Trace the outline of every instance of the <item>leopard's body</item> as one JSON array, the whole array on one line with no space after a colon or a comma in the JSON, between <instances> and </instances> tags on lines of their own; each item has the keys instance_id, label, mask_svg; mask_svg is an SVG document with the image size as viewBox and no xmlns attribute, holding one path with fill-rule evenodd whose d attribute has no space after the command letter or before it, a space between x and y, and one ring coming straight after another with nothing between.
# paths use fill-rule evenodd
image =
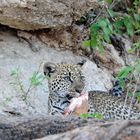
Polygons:
<instances>
[{"instance_id":1,"label":"leopard's body","mask_svg":"<svg viewBox=\"0 0 140 140\"><path fill-rule=\"evenodd\" d=\"M49 87L50 91L49 98L49 114L53 115L56 114L62 114L64 113L64 109L69 106L70 102L69 101L70 98L74 97L79 96L83 89L84 89L85 83L81 68L84 63L79 63L78 65L74 64L63 63L59 64L46 63L44 66L44 73L49 76ZM107 93L100 91L93 91L89 92L89 107L88 111L89 113L93 113L94 111L98 112L104 116L104 118L109 119L140 119L140 110L139 110L134 106L133 105L130 110L130 105L128 101L124 107L124 99L119 97L116 97L108 93Z\"/></svg>"},{"instance_id":2,"label":"leopard's body","mask_svg":"<svg viewBox=\"0 0 140 140\"><path fill-rule=\"evenodd\" d=\"M93 109L94 107L94 111L99 113L102 114L105 119L140 119L140 111L137 107L133 105L130 110L130 103L128 100L124 106L125 101L124 98L114 96L109 93L100 91L90 91L89 94L89 114L93 113Z\"/></svg>"}]
</instances>

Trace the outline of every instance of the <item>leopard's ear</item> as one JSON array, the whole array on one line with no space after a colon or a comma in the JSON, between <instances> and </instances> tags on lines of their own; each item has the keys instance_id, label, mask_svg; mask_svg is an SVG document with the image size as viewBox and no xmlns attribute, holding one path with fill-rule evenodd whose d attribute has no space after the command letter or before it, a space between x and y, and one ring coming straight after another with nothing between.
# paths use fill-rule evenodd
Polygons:
<instances>
[{"instance_id":1,"label":"leopard's ear","mask_svg":"<svg viewBox=\"0 0 140 140\"><path fill-rule=\"evenodd\" d=\"M56 65L54 63L48 62L46 64L45 62L43 69L44 75L48 75L50 78L51 75L50 74L55 72L56 70Z\"/></svg>"},{"instance_id":2,"label":"leopard's ear","mask_svg":"<svg viewBox=\"0 0 140 140\"><path fill-rule=\"evenodd\" d=\"M82 67L86 62L86 60L82 60L82 61L77 63L77 65L81 66Z\"/></svg>"}]
</instances>

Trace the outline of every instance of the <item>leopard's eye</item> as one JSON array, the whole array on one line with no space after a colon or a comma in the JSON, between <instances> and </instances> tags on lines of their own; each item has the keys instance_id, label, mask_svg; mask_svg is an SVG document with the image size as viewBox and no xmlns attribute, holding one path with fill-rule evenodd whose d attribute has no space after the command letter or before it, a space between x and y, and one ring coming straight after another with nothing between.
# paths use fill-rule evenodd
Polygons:
<instances>
[{"instance_id":1,"label":"leopard's eye","mask_svg":"<svg viewBox=\"0 0 140 140\"><path fill-rule=\"evenodd\" d=\"M70 76L68 76L68 75L64 77L64 79L71 82L72 84L73 82L73 81Z\"/></svg>"},{"instance_id":2,"label":"leopard's eye","mask_svg":"<svg viewBox=\"0 0 140 140\"><path fill-rule=\"evenodd\" d=\"M69 80L71 78L67 75L63 77L65 80Z\"/></svg>"}]
</instances>

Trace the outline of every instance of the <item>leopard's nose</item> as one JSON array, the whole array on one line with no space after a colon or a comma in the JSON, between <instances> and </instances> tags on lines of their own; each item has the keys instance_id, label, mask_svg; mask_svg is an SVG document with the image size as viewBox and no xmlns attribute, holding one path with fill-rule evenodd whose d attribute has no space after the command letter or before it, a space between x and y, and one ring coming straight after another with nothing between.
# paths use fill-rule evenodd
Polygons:
<instances>
[{"instance_id":1,"label":"leopard's nose","mask_svg":"<svg viewBox=\"0 0 140 140\"><path fill-rule=\"evenodd\" d=\"M81 94L81 93L83 90L85 86L84 82L79 80L78 80L74 83L73 84L73 89L76 93Z\"/></svg>"},{"instance_id":2,"label":"leopard's nose","mask_svg":"<svg viewBox=\"0 0 140 140\"><path fill-rule=\"evenodd\" d=\"M82 89L77 89L79 88L75 89L75 90L77 93L81 93L82 91Z\"/></svg>"},{"instance_id":3,"label":"leopard's nose","mask_svg":"<svg viewBox=\"0 0 140 140\"><path fill-rule=\"evenodd\" d=\"M75 91L80 94L83 90L84 86L83 88L83 85L80 84L75 86Z\"/></svg>"}]
</instances>

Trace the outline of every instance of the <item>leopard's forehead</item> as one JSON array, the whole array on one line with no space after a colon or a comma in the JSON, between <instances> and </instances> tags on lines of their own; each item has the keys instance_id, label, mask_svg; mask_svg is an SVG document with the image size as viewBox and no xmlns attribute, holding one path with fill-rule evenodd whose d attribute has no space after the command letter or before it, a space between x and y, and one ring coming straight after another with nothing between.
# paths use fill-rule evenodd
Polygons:
<instances>
[{"instance_id":1,"label":"leopard's forehead","mask_svg":"<svg viewBox=\"0 0 140 140\"><path fill-rule=\"evenodd\" d=\"M79 68L79 66L74 64L62 63L58 64L57 63L57 67L58 67L62 69L67 69L65 68L71 69L75 69Z\"/></svg>"},{"instance_id":2,"label":"leopard's forehead","mask_svg":"<svg viewBox=\"0 0 140 140\"><path fill-rule=\"evenodd\" d=\"M76 74L80 72L81 72L80 67L77 65L73 64L61 63L62 64L57 64L56 70L58 70L56 71L64 74L68 72L75 73Z\"/></svg>"}]
</instances>

